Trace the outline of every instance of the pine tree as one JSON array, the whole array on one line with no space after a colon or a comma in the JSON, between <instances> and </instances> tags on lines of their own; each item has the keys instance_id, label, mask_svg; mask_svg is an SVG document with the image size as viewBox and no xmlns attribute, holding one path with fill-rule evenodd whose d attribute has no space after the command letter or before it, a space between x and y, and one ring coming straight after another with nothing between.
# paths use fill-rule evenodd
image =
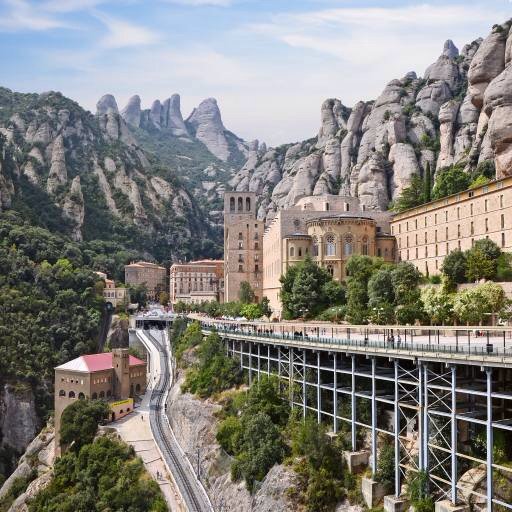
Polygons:
<instances>
[{"instance_id":1,"label":"pine tree","mask_svg":"<svg viewBox=\"0 0 512 512\"><path fill-rule=\"evenodd\" d=\"M431 187L432 189L431 182L431 175L430 162L427 162L424 174L423 183L423 198L424 202L430 202L431 200Z\"/></svg>"}]
</instances>

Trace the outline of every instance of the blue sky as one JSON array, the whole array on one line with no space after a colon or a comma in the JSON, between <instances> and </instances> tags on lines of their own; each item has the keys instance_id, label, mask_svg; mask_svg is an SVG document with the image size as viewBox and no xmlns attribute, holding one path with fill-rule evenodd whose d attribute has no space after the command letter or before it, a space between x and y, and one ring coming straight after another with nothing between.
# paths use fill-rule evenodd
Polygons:
<instances>
[{"instance_id":1,"label":"blue sky","mask_svg":"<svg viewBox=\"0 0 512 512\"><path fill-rule=\"evenodd\" d=\"M328 97L338 97L349 107L357 101L375 98L388 81L414 69L419 75L440 55L445 39L451 38L459 48L480 36L485 37L493 24L512 16L512 3L508 0L471 1L323 0L0 0L0 85L24 92L59 90L93 112L97 98L106 93L114 94L121 109L132 94L140 94L144 106L149 106L155 98L164 99L176 92L181 95L184 118L204 98L212 96L217 98L226 127L248 140L256 138L275 144L310 138L318 130L321 102Z\"/></svg>"}]
</instances>

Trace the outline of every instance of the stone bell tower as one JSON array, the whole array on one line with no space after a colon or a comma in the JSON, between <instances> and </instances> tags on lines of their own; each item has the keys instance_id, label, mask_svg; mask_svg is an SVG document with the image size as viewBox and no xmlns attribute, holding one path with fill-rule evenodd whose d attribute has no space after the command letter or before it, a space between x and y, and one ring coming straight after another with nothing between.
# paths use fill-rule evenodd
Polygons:
<instances>
[{"instance_id":1,"label":"stone bell tower","mask_svg":"<svg viewBox=\"0 0 512 512\"><path fill-rule=\"evenodd\" d=\"M127 348L116 348L112 350L112 364L114 372L113 394L116 398L121 399L128 398L130 394L129 358L129 353Z\"/></svg>"}]
</instances>

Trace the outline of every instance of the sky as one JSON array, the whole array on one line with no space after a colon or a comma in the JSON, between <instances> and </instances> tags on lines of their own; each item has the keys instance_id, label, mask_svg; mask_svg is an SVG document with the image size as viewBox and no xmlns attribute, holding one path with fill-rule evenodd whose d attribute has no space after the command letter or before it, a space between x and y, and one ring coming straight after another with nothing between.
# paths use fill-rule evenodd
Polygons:
<instances>
[{"instance_id":1,"label":"sky","mask_svg":"<svg viewBox=\"0 0 512 512\"><path fill-rule=\"evenodd\" d=\"M154 99L162 100L179 92L184 118L205 97L217 98L225 127L246 140L258 139L272 145L302 140L314 136L319 128L321 103L327 98L336 97L349 107L360 100L374 100L389 81L413 70L419 75L440 55L445 40L450 37L459 48L479 37L486 37L493 25L512 17L512 0L461 1L345 0L0 0L0 85L21 92L40 92L57 89L94 113L97 100L105 93L114 94L121 110L130 96L140 94L143 107L148 109Z\"/></svg>"}]
</instances>

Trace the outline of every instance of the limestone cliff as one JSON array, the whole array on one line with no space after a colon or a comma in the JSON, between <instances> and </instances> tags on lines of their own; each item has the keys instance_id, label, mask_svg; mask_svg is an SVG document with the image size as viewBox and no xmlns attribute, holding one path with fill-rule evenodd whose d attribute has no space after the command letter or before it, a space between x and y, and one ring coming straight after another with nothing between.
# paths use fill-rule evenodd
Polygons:
<instances>
[{"instance_id":1,"label":"limestone cliff","mask_svg":"<svg viewBox=\"0 0 512 512\"><path fill-rule=\"evenodd\" d=\"M54 218L52 226L67 233L75 240L110 239L113 231L132 229L132 238L127 243L131 248L145 238L156 238L151 247L144 247L150 254L159 244L162 254L154 254L157 258L209 256L212 248L202 251L201 239L216 239L212 225L204 222L205 215L178 175L170 169L166 169L154 155L148 155L139 145L118 108L115 98L111 95L105 95L98 101L96 115L85 111L76 103L56 92L40 94L20 94L0 87L0 209L14 207L33 212L33 219L42 219L50 207L61 213L60 218ZM176 97L163 105L167 111L166 123L184 127L176 113ZM130 121L137 116L132 104Z\"/></svg>"},{"instance_id":2,"label":"limestone cliff","mask_svg":"<svg viewBox=\"0 0 512 512\"><path fill-rule=\"evenodd\" d=\"M298 508L290 499L286 491L292 486L294 474L286 465L276 465L270 470L255 494L251 496L247 490L244 482L232 482L230 475L231 457L223 451L216 441L217 420L213 414L220 409L219 405L209 401L198 400L188 393L182 394L179 388L183 378L178 378L171 391L167 408L171 425L179 443L190 460L197 464L197 453L200 453L199 460L201 479L207 490L215 510L246 512L253 510L264 512L295 512Z\"/></svg>"},{"instance_id":3,"label":"limestone cliff","mask_svg":"<svg viewBox=\"0 0 512 512\"><path fill-rule=\"evenodd\" d=\"M306 141L264 150L252 147L247 161L230 183L234 190L258 192L261 196L258 214L260 219L271 218L279 208L290 206L298 199L306 195L334 194L357 196L366 209L383 210L407 186L413 174L422 175L428 162L434 171L453 164L462 165L468 172L476 169L479 164L495 165L498 178L510 174L512 165L512 48L511 21L493 27L488 36L465 45L460 52L451 40L446 41L438 59L425 70L421 78L414 71L387 83L379 97L373 101L360 101L349 109L338 99L328 99L322 105L320 115L321 124L317 136Z\"/></svg>"}]
</instances>

